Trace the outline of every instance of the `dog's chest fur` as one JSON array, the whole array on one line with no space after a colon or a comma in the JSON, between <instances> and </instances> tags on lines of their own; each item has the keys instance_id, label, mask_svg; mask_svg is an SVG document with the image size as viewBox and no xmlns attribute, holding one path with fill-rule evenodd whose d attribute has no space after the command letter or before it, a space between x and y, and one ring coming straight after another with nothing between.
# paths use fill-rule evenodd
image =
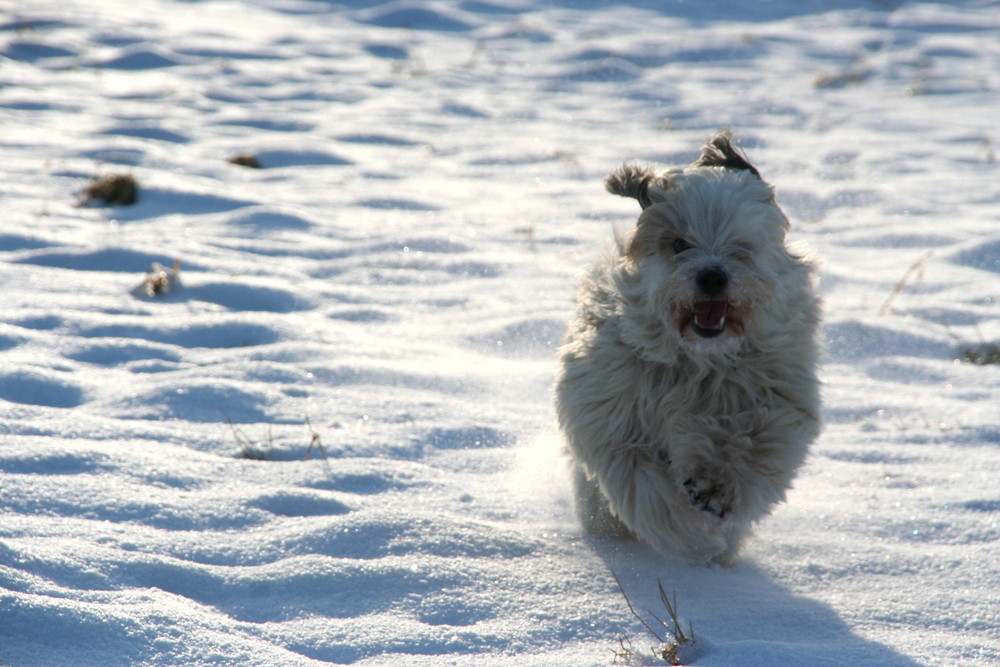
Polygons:
<instances>
[{"instance_id":1,"label":"dog's chest fur","mask_svg":"<svg viewBox=\"0 0 1000 667\"><path fill-rule=\"evenodd\" d=\"M750 436L758 429L771 409L788 404L793 378L784 376L790 369L779 359L756 349L707 359L679 352L670 364L648 358L622 336L623 321L617 317L597 319L584 314L583 328L591 328L590 335L579 336L578 342L587 350L577 360L583 364L576 386L604 409L612 408L606 422L613 432L607 435L616 440L647 446L664 459L669 458L669 447L692 441L692 434L700 441L705 434L713 434L713 446L726 447L724 435ZM602 371L594 374L590 366L600 366Z\"/></svg>"}]
</instances>

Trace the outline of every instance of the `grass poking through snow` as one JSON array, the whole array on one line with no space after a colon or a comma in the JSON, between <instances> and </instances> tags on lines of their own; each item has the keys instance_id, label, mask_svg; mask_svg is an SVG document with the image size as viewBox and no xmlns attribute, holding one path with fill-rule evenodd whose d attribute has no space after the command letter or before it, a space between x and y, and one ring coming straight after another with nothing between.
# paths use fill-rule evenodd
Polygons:
<instances>
[{"instance_id":1,"label":"grass poking through snow","mask_svg":"<svg viewBox=\"0 0 1000 667\"><path fill-rule=\"evenodd\" d=\"M693 662L696 642L692 625L689 623L686 633L679 619L676 592L672 596L668 596L661 582L657 580L659 596L669 622L650 611L646 611L655 623L651 624L636 611L616 573L611 571L631 613L657 641L658 645L651 648L654 657L670 665L681 665ZM615 651L615 660L619 662L624 661L635 662L638 658L632 649L632 643L626 635L619 636L620 651Z\"/></svg>"}]
</instances>

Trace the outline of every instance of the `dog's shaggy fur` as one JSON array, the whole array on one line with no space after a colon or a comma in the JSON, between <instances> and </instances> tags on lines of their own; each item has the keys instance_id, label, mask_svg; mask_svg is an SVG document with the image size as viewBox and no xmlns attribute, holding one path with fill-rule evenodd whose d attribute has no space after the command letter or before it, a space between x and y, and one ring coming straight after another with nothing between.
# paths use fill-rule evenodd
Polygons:
<instances>
[{"instance_id":1,"label":"dog's shaggy fur","mask_svg":"<svg viewBox=\"0 0 1000 667\"><path fill-rule=\"evenodd\" d=\"M782 500L819 429L819 390L815 374L819 307L812 285L810 263L785 247L788 220L776 204L772 189L724 133L713 138L693 165L660 173L650 167L626 164L605 179L609 192L637 199L643 210L633 231L617 237L616 249L592 268L579 291L577 314L568 328L556 390L558 416L572 456L577 510L584 527L596 534L638 537L661 552L704 563L730 563L751 525Z\"/></svg>"}]
</instances>

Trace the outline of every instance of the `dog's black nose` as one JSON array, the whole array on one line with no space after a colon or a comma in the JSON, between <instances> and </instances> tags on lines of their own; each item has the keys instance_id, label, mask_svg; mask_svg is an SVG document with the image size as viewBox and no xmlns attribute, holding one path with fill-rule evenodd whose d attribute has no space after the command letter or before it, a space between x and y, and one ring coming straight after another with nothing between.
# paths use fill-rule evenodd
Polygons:
<instances>
[{"instance_id":1,"label":"dog's black nose","mask_svg":"<svg viewBox=\"0 0 1000 667\"><path fill-rule=\"evenodd\" d=\"M715 296L721 294L724 290L728 282L728 276L724 271L719 268L702 269L696 276L696 283L700 290L707 296Z\"/></svg>"}]
</instances>

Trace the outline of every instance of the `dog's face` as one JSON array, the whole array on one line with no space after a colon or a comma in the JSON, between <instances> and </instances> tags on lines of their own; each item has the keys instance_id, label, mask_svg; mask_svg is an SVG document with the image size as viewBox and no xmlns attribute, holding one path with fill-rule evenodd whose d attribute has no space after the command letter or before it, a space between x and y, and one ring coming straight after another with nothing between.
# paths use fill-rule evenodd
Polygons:
<instances>
[{"instance_id":1,"label":"dog's face","mask_svg":"<svg viewBox=\"0 0 1000 667\"><path fill-rule=\"evenodd\" d=\"M784 242L788 221L775 203L772 188L761 179L756 169L731 147L728 135L720 135L707 147L698 162L689 167L657 174L649 168L626 166L609 176L606 183L611 192L637 198L644 209L624 249L644 292L642 301L664 328L667 336L677 335L677 344L703 352L730 352L740 348L745 338L753 335L763 319L779 317L775 304L783 299L782 277L798 267L798 261L786 252Z\"/></svg>"}]
</instances>

